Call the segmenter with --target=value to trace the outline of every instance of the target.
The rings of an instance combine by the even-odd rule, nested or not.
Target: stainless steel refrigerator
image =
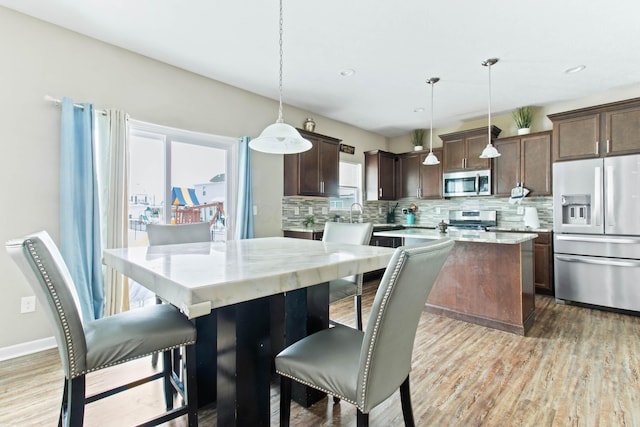
[[[640,311],[640,155],[621,156],[553,163],[554,220],[554,264],[556,299],[635,311]]]

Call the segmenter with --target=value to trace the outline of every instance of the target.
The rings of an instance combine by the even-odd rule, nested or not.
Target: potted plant
[[[423,145],[425,129],[414,129],[411,134],[411,141],[414,146],[414,150],[417,151],[423,150]]]
[[[512,114],[515,122],[518,129],[518,135],[527,134],[530,132],[530,127],[532,120],[533,113],[530,107],[526,106],[524,107],[520,107],[514,110]]]

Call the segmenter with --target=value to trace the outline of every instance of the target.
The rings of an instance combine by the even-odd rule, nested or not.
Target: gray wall
[[[0,7],[0,54],[2,61],[0,72],[0,114],[1,119],[0,134],[3,154],[0,158],[0,180],[3,184],[3,203],[0,234],[1,242],[38,230],[47,229],[57,242],[59,235],[59,129],[60,109],[42,100],[46,94],[58,98],[68,96],[79,102],[92,102],[98,108],[120,108],[135,119],[195,131],[227,136],[257,136],[263,128],[277,119],[277,102],[182,70]],[[19,315],[20,298],[33,293],[3,249],[0,253],[0,271],[2,295],[0,299],[0,323],[3,327],[0,337],[0,349],[52,336],[42,311]],[[254,201],[258,211],[255,221],[257,236],[281,235],[281,207],[283,180],[283,156],[253,153]],[[387,148],[387,138],[314,114],[318,132],[343,139],[345,143],[358,147],[356,154],[347,158],[362,162],[362,151]],[[285,121],[300,128],[309,113],[285,106]]]

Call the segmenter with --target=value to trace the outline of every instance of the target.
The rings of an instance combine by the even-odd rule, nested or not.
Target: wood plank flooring
[[[640,317],[558,304],[550,297],[536,296],[536,321],[527,337],[522,337],[426,313],[422,316],[416,338],[411,379],[412,399],[418,426],[640,426]],[[0,363],[0,426],[56,425],[63,380],[57,349]],[[85,426],[117,426],[131,425],[163,410],[161,387],[154,384],[87,406]],[[344,402],[334,406],[328,398],[307,409],[292,404],[292,426],[355,426],[355,408]],[[91,390],[99,390],[114,379],[151,370],[149,359],[143,359],[126,367],[118,367],[92,374],[88,381]],[[397,393],[371,412],[370,426],[403,426],[399,397]],[[353,324],[353,312],[351,300],[332,305],[331,318]],[[271,396],[272,426],[278,425],[279,388],[274,380]],[[363,307],[365,320],[378,282],[367,282],[364,288]],[[215,407],[199,411],[200,426],[215,426]],[[185,426],[184,420],[177,420],[168,426]]]

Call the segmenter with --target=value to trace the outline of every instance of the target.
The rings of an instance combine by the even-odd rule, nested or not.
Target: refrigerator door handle
[[[556,255],[556,259],[563,261],[570,262],[574,262],[587,264],[606,265],[625,267],[640,267],[640,262],[615,260],[609,259],[595,259],[591,258],[575,257],[563,255]]]
[[[594,172],[594,198],[593,205],[594,217],[594,221],[596,226],[601,226],[602,200],[602,176],[601,167],[595,167]]]
[[[628,244],[640,244],[640,238],[616,238],[594,237],[589,237],[565,235],[556,235],[556,240],[572,241],[594,243],[605,243]]]
[[[606,169],[606,198],[607,196],[606,204],[607,226],[611,227],[615,226],[614,203],[614,192],[615,186],[613,182],[614,178],[614,167],[609,165]]]

